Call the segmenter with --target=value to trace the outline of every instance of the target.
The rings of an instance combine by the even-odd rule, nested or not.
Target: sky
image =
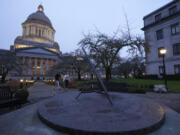
[[[140,30],[143,26],[143,17],[153,11],[167,3],[173,0],[1,0],[0,3],[0,49],[9,49],[13,44],[16,37],[22,35],[22,28],[21,24],[25,21],[30,14],[37,11],[38,4],[43,4],[45,14],[48,16],[51,21],[53,26],[56,30],[55,39],[60,45],[60,49],[63,53],[70,52],[74,51],[78,47],[78,43],[83,37],[83,33],[86,34],[90,32],[94,34],[97,30],[103,33],[111,35],[118,29],[124,28],[126,25],[125,14],[127,15],[130,26],[134,34],[139,34],[143,36],[143,31]],[[124,49],[122,53],[126,54],[125,53]]]

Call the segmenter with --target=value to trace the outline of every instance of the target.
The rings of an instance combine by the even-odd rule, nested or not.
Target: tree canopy
[[[0,63],[2,74],[1,80],[4,84],[7,75],[9,72],[9,71],[13,70],[18,73],[21,74],[22,72],[22,67],[19,65],[18,60],[15,54],[15,53],[8,51],[3,50],[3,51],[0,52]]]
[[[84,36],[84,37],[79,43],[80,46],[85,48],[89,50],[89,54],[98,66],[102,66],[104,68],[106,75],[106,80],[108,81],[111,77],[111,73],[113,65],[118,58],[119,58],[118,54],[120,50],[124,47],[129,47],[128,51],[130,52],[128,53],[137,53],[138,50],[142,55],[145,47],[146,47],[144,39],[138,36],[133,37],[128,34],[123,34],[120,36],[116,36],[116,34],[112,36],[109,36],[105,34],[99,33],[97,34],[89,34]]]

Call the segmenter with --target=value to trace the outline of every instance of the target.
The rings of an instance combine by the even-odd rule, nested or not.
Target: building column
[[[31,57],[28,57],[28,75],[32,76],[31,75],[32,69],[31,71],[32,66],[31,63],[32,65],[31,61]]]
[[[43,59],[40,59],[41,63],[40,61],[40,76],[44,75],[43,74]]]
[[[22,57],[22,75],[25,75],[26,70],[25,69],[25,65],[26,67],[25,62],[25,57]]]
[[[35,58],[35,62],[34,71],[34,75],[37,76],[37,58]]]
[[[50,69],[53,65],[53,62],[51,58],[50,61]]]
[[[49,62],[48,65],[48,70],[50,70],[52,63],[50,58],[48,61]]]
[[[46,74],[49,69],[48,66],[48,58],[46,61]]]

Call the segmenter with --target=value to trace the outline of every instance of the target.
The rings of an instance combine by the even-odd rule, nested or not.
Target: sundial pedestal
[[[78,94],[78,92],[69,92],[60,95],[43,103],[39,106],[38,113],[41,120],[49,126],[59,131],[75,135],[128,135],[126,134],[134,135],[138,134],[139,135],[143,135],[151,132],[159,128],[163,123],[165,119],[165,114],[163,108],[159,105],[151,100],[139,97],[131,94],[109,93],[113,102],[113,106],[109,104],[108,100],[102,95],[97,93],[93,93],[85,94],[76,100],[75,98]]]

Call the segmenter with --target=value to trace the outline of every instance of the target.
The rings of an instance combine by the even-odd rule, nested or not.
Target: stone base
[[[110,93],[113,102],[113,106],[111,106],[105,97],[101,95],[96,93],[84,94],[80,96],[78,100],[74,99],[78,94],[78,92],[68,92],[70,93],[65,93],[58,96],[43,103],[39,106],[38,113],[41,120],[51,127],[57,130],[75,135],[105,135],[130,135],[143,135],[153,131],[159,128],[163,123],[165,119],[165,115],[164,111],[161,106],[148,99],[141,98],[135,95],[115,93]]]

